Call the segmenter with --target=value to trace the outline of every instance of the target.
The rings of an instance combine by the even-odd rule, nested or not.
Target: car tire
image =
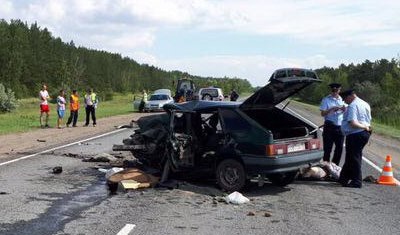
[[[272,184],[276,186],[280,186],[282,187],[287,185],[291,183],[295,180],[296,177],[298,172],[296,171],[291,171],[293,172],[278,173],[270,175],[268,177]]]
[[[228,159],[221,161],[218,165],[216,171],[216,176],[217,182],[220,188],[224,190],[229,192],[238,191],[242,189],[246,184],[246,174],[243,166],[239,161],[232,159]]]
[[[213,100],[212,96],[209,94],[205,94],[202,96],[202,100],[211,101]]]

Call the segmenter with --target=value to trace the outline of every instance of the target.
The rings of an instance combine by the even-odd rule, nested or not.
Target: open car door
[[[273,107],[311,84],[315,82],[321,82],[317,75],[314,71],[306,69],[296,68],[286,68],[277,70],[273,73],[267,85],[257,91],[240,105],[240,109],[244,110],[249,109],[260,109]]]

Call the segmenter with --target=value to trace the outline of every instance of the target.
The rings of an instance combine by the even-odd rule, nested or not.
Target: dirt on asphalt
[[[115,116],[106,118],[98,119],[96,128],[91,125],[84,127],[84,122],[78,122],[77,127],[72,127],[59,129],[54,127],[52,128],[41,129],[39,128],[29,132],[0,135],[0,160],[17,157],[23,155],[35,153],[41,150],[47,149],[61,145],[70,143],[87,138],[115,130],[124,125],[130,125],[131,121],[146,115],[153,115],[148,113],[131,113],[133,114]]]

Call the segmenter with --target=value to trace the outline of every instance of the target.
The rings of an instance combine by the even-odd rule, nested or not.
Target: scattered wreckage
[[[205,177],[215,177],[219,186],[226,191],[239,191],[254,177],[268,178],[275,185],[283,186],[293,182],[300,168],[320,161],[323,155],[317,129],[307,121],[293,115],[286,111],[286,106],[279,108],[278,104],[309,85],[320,81],[313,70],[288,68],[275,71],[266,86],[260,89],[242,103],[238,102],[215,102],[198,100],[182,103],[171,103],[163,106],[166,113],[143,117],[137,120],[139,128],[127,139],[123,140],[123,145],[113,145],[113,151],[131,151],[135,158],[145,165],[159,169],[162,173],[161,182],[166,181],[170,172],[187,174],[199,171]]]

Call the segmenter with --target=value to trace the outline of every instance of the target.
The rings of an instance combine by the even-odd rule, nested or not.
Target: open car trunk
[[[302,137],[307,138],[317,138],[317,132],[313,132],[314,128],[309,124],[294,116],[276,107],[265,109],[255,109],[243,110],[248,116],[257,122],[267,130],[270,130],[272,133],[274,141],[294,138],[298,139]]]

